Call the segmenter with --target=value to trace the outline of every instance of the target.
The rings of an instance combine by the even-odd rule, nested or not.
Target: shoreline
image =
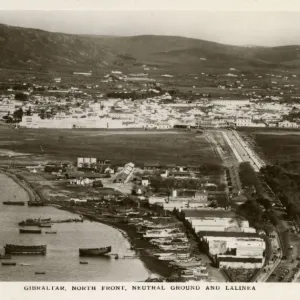
[[[153,247],[148,241],[148,240],[138,237],[138,233],[136,227],[132,225],[124,223],[110,221],[103,218],[82,213],[72,209],[64,207],[59,208],[59,209],[68,211],[78,215],[81,215],[85,218],[91,221],[101,223],[111,227],[121,232],[123,236],[129,243],[132,248],[131,250],[135,252],[138,256],[137,258],[142,262],[150,275],[155,274],[162,277],[169,277],[175,272],[174,268],[168,266],[168,262],[159,260],[154,256],[148,253],[149,247]]]
[[[148,253],[147,248],[152,245],[146,240],[137,237],[138,233],[134,225],[104,220],[99,217],[85,214],[73,209],[68,208],[60,205],[59,207],[43,198],[43,195],[38,195],[33,189],[25,178],[20,179],[14,172],[10,172],[0,167],[0,173],[12,179],[18,185],[25,190],[29,197],[29,201],[36,201],[47,202],[46,206],[51,206],[57,209],[64,210],[73,213],[77,215],[81,215],[85,218],[93,222],[97,222],[111,227],[120,232],[125,239],[129,242],[130,246],[135,253],[139,255],[137,258],[141,261],[148,272],[149,276],[153,274],[164,277],[170,277],[175,270],[173,268],[169,267],[167,261],[161,261],[156,258]],[[148,278],[140,280],[143,282]]]

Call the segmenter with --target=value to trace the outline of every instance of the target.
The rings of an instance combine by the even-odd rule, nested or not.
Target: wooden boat
[[[35,274],[38,275],[45,275],[46,273],[47,272],[36,271]]]
[[[7,244],[4,246],[5,252],[5,254],[30,254],[45,255],[46,253],[46,245],[35,245],[31,246],[19,245]]]
[[[23,201],[4,201],[3,204],[6,205],[15,205],[24,206],[25,204],[25,202]]]
[[[39,218],[37,219],[27,219],[22,221],[17,224],[20,226],[40,226],[42,224],[46,224],[44,223],[48,224],[51,220],[51,218],[47,218],[41,219],[43,218]]]
[[[80,264],[88,264],[88,262],[84,261],[80,261]]]
[[[36,234],[40,234],[42,233],[41,229],[19,229],[19,232],[24,234],[25,233]]]
[[[108,254],[110,251],[111,253],[111,246],[107,246],[109,247],[95,248],[80,248],[79,251],[79,255],[82,256],[102,256]]]
[[[57,231],[45,231],[45,234],[57,234]]]
[[[16,262],[2,262],[2,265],[5,266],[16,266]]]
[[[49,223],[40,223],[38,226],[41,228],[50,228],[53,226]]]
[[[44,206],[45,204],[43,202],[39,201],[28,201],[28,206]]]
[[[20,266],[31,266],[31,264],[21,263]]]

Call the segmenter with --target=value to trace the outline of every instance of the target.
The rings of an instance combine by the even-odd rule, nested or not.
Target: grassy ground
[[[96,157],[100,159],[110,159],[113,164],[122,164],[131,161],[138,165],[142,165],[146,162],[154,162],[183,164],[220,163],[220,159],[212,150],[210,145],[203,136],[195,133],[178,131],[169,131],[163,132],[155,131],[123,131],[117,130],[113,131],[97,130],[68,130],[46,129],[22,129],[16,130],[2,126],[0,128],[0,159],[19,161],[17,157],[13,158],[16,154],[15,152],[25,160],[47,161],[50,160],[68,160],[75,161],[77,157]],[[23,153],[33,155],[30,157],[22,156]]]
[[[300,132],[287,130],[281,131],[269,130],[263,129],[265,130],[253,131],[249,131],[242,133],[252,140],[252,142],[257,151],[270,163],[279,165],[288,171],[300,173]]]

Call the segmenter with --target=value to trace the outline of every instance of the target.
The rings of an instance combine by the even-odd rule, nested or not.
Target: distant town
[[[3,91],[0,104],[0,116],[7,122],[15,122],[20,126],[28,128],[104,128],[108,129],[127,128],[157,129],[209,127],[213,128],[236,127],[295,128],[299,127],[300,106],[299,97],[294,95],[297,90],[294,84],[289,84],[295,80],[297,75],[284,76],[280,75],[264,74],[270,79],[267,95],[260,94],[257,86],[249,86],[247,77],[231,67],[228,74],[223,74],[217,82],[222,82],[225,76],[230,79],[226,84],[217,86],[221,91],[243,89],[243,93],[238,94],[241,99],[231,99],[227,97],[215,97],[210,94],[193,93],[194,100],[186,100],[190,97],[178,97],[174,91],[166,89],[163,84],[149,77],[147,73],[130,74],[126,75],[119,71],[113,71],[102,78],[101,84],[107,84],[106,91],[110,86],[112,91],[105,93],[99,92],[99,85],[84,83],[86,77],[90,77],[92,72],[84,73],[74,72],[73,76],[83,76],[81,87],[73,86],[63,89],[63,78],[53,78],[52,85],[38,85],[34,83],[34,78],[28,82],[10,83],[2,84]],[[163,78],[173,78],[173,75],[163,74]],[[288,101],[284,101],[286,94],[291,94]],[[263,75],[257,75],[258,80]],[[145,65],[144,70],[148,69]]]

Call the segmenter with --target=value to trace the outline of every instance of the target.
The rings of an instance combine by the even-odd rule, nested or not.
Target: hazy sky
[[[52,31],[70,33],[107,35],[140,35],[145,34],[168,35],[177,35],[202,39],[223,43],[239,45],[257,45],[272,46],[277,45],[300,44],[300,11],[255,11],[229,11],[195,10],[189,10],[187,5],[185,10],[179,11],[173,8],[168,10],[158,10],[146,9],[142,11],[125,8],[117,11],[117,5],[114,9],[110,8],[92,11],[60,10],[48,11],[34,10],[20,11],[0,10],[0,23],[18,26],[37,28]],[[118,0],[110,0],[115,2]]]

